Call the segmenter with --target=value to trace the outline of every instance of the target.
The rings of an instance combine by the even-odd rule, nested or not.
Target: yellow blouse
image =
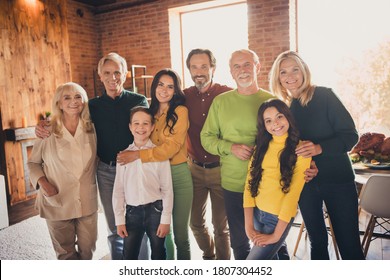
[[[259,185],[259,193],[254,199],[251,195],[249,187],[250,173],[251,162],[248,166],[249,169],[244,191],[244,207],[257,207],[261,210],[278,216],[279,219],[288,222],[296,215],[299,197],[305,183],[304,176],[304,171],[310,167],[311,158],[305,158],[298,156],[293,172],[293,174],[290,186],[290,191],[286,194],[282,192],[280,182],[281,176],[279,159],[280,153],[284,148],[287,137],[287,134],[280,136],[273,136],[273,140],[269,143],[269,147],[264,157],[261,168],[263,168],[262,179]]]
[[[169,128],[166,127],[166,116],[167,110],[159,117],[155,116],[155,127],[150,138],[156,146],[152,149],[140,150],[140,157],[143,162],[149,162],[169,160],[171,165],[175,165],[183,163],[187,161],[187,131],[189,127],[188,110],[185,106],[179,106],[175,109],[178,119],[173,129],[173,133],[169,133]]]

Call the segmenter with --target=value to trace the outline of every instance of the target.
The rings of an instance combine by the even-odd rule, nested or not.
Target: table
[[[390,169],[373,169],[366,166],[363,163],[359,162],[352,165],[355,172],[355,182],[363,186],[365,185],[368,179],[371,175],[378,174],[390,175]]]

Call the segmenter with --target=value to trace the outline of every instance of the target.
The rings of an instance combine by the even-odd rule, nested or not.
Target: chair
[[[324,208],[324,217],[325,221],[328,220],[329,227],[328,228],[328,234],[331,236],[335,252],[337,260],[341,259],[340,258],[337,244],[334,233],[330,218],[325,207]],[[295,247],[293,252],[293,256],[296,256],[296,254],[302,235],[305,230],[305,226],[304,221],[302,221],[298,235]],[[305,235],[305,241],[307,238],[307,231]]]
[[[366,229],[363,237],[362,244],[364,254],[366,257],[371,241],[379,237],[373,235],[375,227],[381,227],[384,231],[381,236],[390,235],[390,227],[385,225],[390,223],[390,176],[386,175],[372,175],[368,180],[360,196],[360,205],[361,209],[371,215]]]

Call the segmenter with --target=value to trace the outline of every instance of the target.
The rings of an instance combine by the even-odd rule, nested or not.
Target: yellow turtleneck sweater
[[[249,171],[248,173],[245,185],[244,194],[244,207],[257,207],[261,210],[278,216],[279,219],[288,222],[296,215],[299,197],[304,185],[304,171],[310,167],[311,158],[305,158],[298,156],[290,186],[290,191],[286,194],[282,193],[280,182],[281,177],[279,159],[280,152],[285,146],[285,142],[288,136],[288,134],[281,136],[273,136],[273,138],[270,142],[262,164],[263,171],[262,175],[262,179],[259,185],[259,194],[254,199],[251,195],[248,182],[251,177]],[[251,164],[250,162],[249,167],[250,169]]]

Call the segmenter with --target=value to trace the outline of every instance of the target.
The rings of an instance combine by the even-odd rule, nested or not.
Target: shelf
[[[136,80],[143,80],[144,92],[143,94],[147,97],[148,97],[148,88],[147,79],[151,79],[155,77],[154,76],[146,74],[146,66],[144,65],[132,65],[131,68],[132,88],[132,89],[134,92],[138,92],[138,88],[136,84]],[[138,76],[136,72],[137,69],[140,69],[142,72],[142,74],[140,75],[138,70]]]
[[[154,76],[150,75],[140,75],[142,76],[134,77],[136,79],[145,79],[154,78]]]

